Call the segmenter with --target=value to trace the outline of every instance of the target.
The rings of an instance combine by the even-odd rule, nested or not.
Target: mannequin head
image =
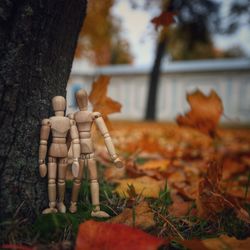
[[[66,106],[66,101],[64,97],[62,96],[56,96],[52,98],[52,106],[56,116],[64,116],[64,114]]]
[[[79,89],[81,90],[77,91],[75,95],[76,97],[77,104],[80,110],[82,111],[87,110],[88,104],[88,97],[87,92],[83,89]]]

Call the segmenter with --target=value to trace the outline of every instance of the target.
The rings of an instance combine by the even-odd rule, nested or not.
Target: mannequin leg
[[[57,212],[56,205],[56,181],[57,167],[56,158],[52,157],[49,157],[48,162],[48,192],[49,204],[49,208],[47,208],[41,213],[46,214],[51,213],[55,213]]]
[[[58,189],[58,200],[57,207],[59,211],[59,212],[64,213],[66,212],[66,208],[64,204],[65,190],[65,184],[66,174],[68,162],[67,163],[67,158],[61,158],[59,159],[58,170],[58,181],[57,185]]]
[[[91,214],[94,217],[111,217],[105,212],[100,210],[99,193],[99,184],[97,180],[97,170],[96,163],[95,159],[92,158],[87,160],[88,170],[89,168],[90,186],[91,192],[92,204],[94,207],[94,208]]]
[[[76,213],[77,211],[77,204],[79,192],[80,189],[83,176],[84,166],[84,161],[83,159],[79,159],[79,173],[77,177],[73,180],[73,184],[71,198],[71,204],[69,210],[72,213]]]

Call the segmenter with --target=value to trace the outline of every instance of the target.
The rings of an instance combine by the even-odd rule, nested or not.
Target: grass
[[[168,249],[186,249],[178,243],[178,240],[186,239],[202,239],[216,237],[222,234],[227,234],[230,236],[234,236],[239,239],[243,239],[250,236],[250,225],[238,219],[232,210],[223,211],[218,217],[217,221],[209,221],[196,217],[191,214],[178,218],[170,215],[167,208],[172,204],[170,192],[167,185],[160,191],[158,199],[146,199],[154,212],[154,218],[156,223],[155,227],[148,230],[148,233],[167,238],[171,237],[177,240],[172,242]],[[77,235],[79,224],[87,220],[92,219],[91,214],[92,206],[90,200],[89,182],[84,181],[81,187],[79,197],[78,210],[76,214],[72,214],[68,212],[64,214],[38,214],[35,222],[31,224],[27,218],[19,218],[18,209],[13,218],[0,223],[0,227],[2,235],[3,242],[14,244],[19,243],[33,245],[38,243],[45,244],[51,244],[55,242],[69,241],[74,243]],[[131,200],[133,200],[132,208],[136,207],[135,206],[142,197],[134,192],[133,187],[129,186],[130,198],[120,198],[117,194],[112,192],[115,187],[105,182],[100,182],[100,192],[101,206],[103,210],[114,216],[122,212],[124,208],[131,205]],[[71,189],[72,181],[67,181],[67,192]],[[250,212],[250,204],[245,204],[245,208]],[[94,219],[98,221],[103,219]],[[196,207],[194,202],[193,208]]]

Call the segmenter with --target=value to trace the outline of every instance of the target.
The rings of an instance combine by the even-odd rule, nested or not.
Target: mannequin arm
[[[97,112],[94,112],[92,116],[92,117],[101,133],[104,138],[105,144],[110,156],[112,161],[113,161],[116,166],[116,167],[120,168],[123,167],[123,163],[119,158],[116,153],[115,150],[112,140],[109,134],[109,132],[102,117],[101,118],[101,114]]]
[[[70,121],[70,133],[72,141],[73,160],[72,168],[72,172],[74,177],[77,177],[79,172],[79,164],[78,160],[80,156],[80,147],[79,134],[77,128],[76,123],[74,119],[74,115],[72,114],[69,115]]]
[[[45,163],[45,159],[47,152],[47,145],[48,139],[50,132],[50,127],[51,125],[49,119],[43,119],[40,133],[40,138],[39,155],[39,168],[40,176],[42,177],[46,176],[47,172],[47,167]]]

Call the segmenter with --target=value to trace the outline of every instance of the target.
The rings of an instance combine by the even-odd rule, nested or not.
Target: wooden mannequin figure
[[[82,180],[84,167],[88,167],[90,182],[91,195],[92,201],[94,208],[91,214],[94,217],[110,217],[106,212],[100,210],[99,197],[99,184],[97,178],[97,171],[96,162],[94,156],[94,150],[92,141],[91,136],[91,128],[94,121],[101,133],[104,138],[107,149],[114,164],[119,168],[123,167],[123,163],[118,157],[116,153],[110,136],[101,114],[97,112],[93,112],[87,111],[88,102],[88,98],[87,94],[85,90],[81,89],[76,94],[76,100],[80,111],[76,112],[74,117],[76,122],[80,138],[81,153],[79,162],[80,167],[78,176],[74,179],[71,200],[70,212],[74,213],[77,211],[77,207],[78,195]]]
[[[79,137],[76,125],[74,120],[64,116],[66,105],[66,101],[64,97],[60,96],[55,96],[52,100],[52,104],[55,115],[47,119],[43,119],[41,129],[40,136],[39,159],[39,170],[41,177],[46,176],[47,172],[47,167],[45,163],[45,159],[47,152],[47,142],[51,130],[52,134],[52,142],[49,148],[48,155],[48,187],[49,207],[42,211],[45,214],[50,213],[54,213],[58,211],[62,213],[66,213],[66,208],[64,204],[65,187],[65,183],[66,173],[68,163],[68,149],[66,143],[66,137],[68,132],[70,131],[73,147],[73,155],[74,159],[72,165],[73,175],[78,176],[79,166],[78,159],[80,154],[80,150]],[[56,185],[56,180],[57,182],[57,188]]]

